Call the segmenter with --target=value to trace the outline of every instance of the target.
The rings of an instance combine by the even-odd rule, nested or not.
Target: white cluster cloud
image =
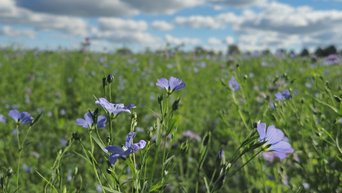
[[[32,27],[36,30],[57,30],[77,35],[84,35],[86,32],[86,28],[87,26],[85,21],[81,19],[67,16],[60,16],[56,17],[52,15],[48,14],[35,13],[22,8],[18,8],[12,0],[1,0],[0,5],[0,22],[10,25],[17,24],[24,25]]]
[[[120,44],[124,45],[129,44],[142,45],[140,46],[155,48],[160,46],[160,39],[146,32],[148,28],[148,24],[144,21],[133,20],[129,19],[111,18],[100,18],[97,20],[98,26],[91,29],[91,38],[97,40],[106,40],[114,44]]]
[[[197,6],[205,3],[205,0],[98,0],[95,2],[92,0],[28,0],[14,0],[18,6],[27,9],[38,12],[58,14],[61,15],[72,15],[76,16],[97,17],[117,17],[130,15],[134,15],[140,13],[156,13],[169,14],[173,13],[178,10],[186,8],[191,7]]]
[[[205,3],[205,0],[122,0],[122,1],[127,3],[128,4],[132,7],[140,11],[147,13],[164,13],[169,14],[173,13],[178,10],[191,7],[197,6]]]
[[[215,46],[222,45],[223,41],[215,37],[212,37],[208,38],[208,44],[212,46]]]
[[[208,16],[200,15],[195,15],[186,17],[182,16],[183,17],[180,16],[175,18],[175,22],[176,24],[188,27],[199,28],[204,28],[217,29],[226,28],[228,23],[229,23],[234,26],[233,27],[240,23],[241,23],[241,17],[238,16],[232,13],[223,13],[215,16],[211,16],[207,15]],[[247,13],[243,15],[245,15],[249,12],[245,12]]]
[[[61,15],[89,17],[110,17],[108,16],[116,17],[136,14],[139,12],[121,0],[97,0],[96,2],[93,0],[28,0],[30,1],[24,0],[14,0],[17,6],[24,9],[30,10],[34,12],[39,12],[43,13]]]
[[[272,48],[292,48],[325,46],[331,44],[341,47],[342,10],[317,10],[307,6],[294,7],[275,0],[145,0],[99,0],[95,3],[91,0],[0,0],[0,17],[1,35],[12,37],[37,37],[41,31],[48,31],[60,32],[64,35],[75,37],[89,37],[102,44],[111,45],[121,45],[132,44],[155,48],[162,46],[165,42],[177,45],[183,44],[198,45],[202,43],[209,47],[224,47],[228,44],[237,44],[245,50]],[[171,34],[155,36],[150,29],[166,31],[188,30],[188,28],[219,30],[222,32],[227,29],[232,30],[236,37],[207,37],[207,41],[201,42],[198,38],[190,37],[177,37]],[[220,12],[216,15],[203,15],[199,14],[187,16],[177,16],[177,11],[182,9],[208,5],[213,6],[223,6],[243,8],[236,12]],[[157,20],[151,21],[134,19],[125,16],[135,16],[140,14],[171,14],[167,20]]]
[[[229,12],[216,15],[212,15],[206,16],[196,15],[184,17],[176,17],[175,23],[179,25],[195,28],[201,28],[222,29],[230,26],[238,36],[237,44],[243,49],[260,49],[271,48],[275,49],[280,48],[308,47],[325,46],[331,44],[342,46],[340,31],[342,30],[342,11],[334,10],[329,10],[319,11],[307,6],[292,7],[292,6],[274,1],[269,1],[266,5],[265,1],[259,1],[257,10],[247,9],[238,14]],[[215,42],[211,39],[211,45]]]
[[[325,46],[331,44],[342,46],[340,42],[341,35],[335,32],[342,31],[342,11],[333,10],[321,11],[315,10],[307,6],[301,6],[296,8],[288,5],[277,2],[271,2],[267,5],[262,6],[262,10],[259,12],[249,12],[248,17],[242,17],[237,30],[239,37],[239,44],[243,46],[255,48],[258,47],[273,47],[284,48],[297,46],[300,47]]]
[[[18,30],[11,28],[13,27],[7,26],[3,26],[5,27],[0,28],[0,35],[8,36],[13,37],[26,37],[33,38],[35,36],[35,32],[31,30],[26,29]]]
[[[209,0],[210,3],[218,5],[232,6],[237,7],[244,7],[252,5],[256,5],[261,4],[266,2],[266,0]]]
[[[167,43],[178,46],[181,45],[190,45],[195,46],[200,44],[202,42],[199,39],[195,38],[179,38],[168,34],[164,36],[166,37],[164,38]]]
[[[207,41],[208,45],[204,47],[215,51],[224,51],[224,53],[227,49],[228,45],[230,45],[234,43],[234,38],[230,36],[227,36],[223,39],[219,39],[215,37],[209,37]]]
[[[190,26],[196,28],[211,28],[215,29],[223,27],[221,21],[219,21],[215,20],[215,18],[210,16],[206,16],[196,15],[197,16],[183,17],[176,17],[175,22],[176,24],[186,26]]]
[[[148,26],[148,25],[145,21],[139,20],[124,19],[116,18],[99,18],[97,21],[100,29],[102,30],[125,31],[143,31],[147,30]]]
[[[174,25],[165,21],[158,20],[153,22],[152,22],[151,26],[155,29],[163,31],[168,31],[173,29],[174,27]]]

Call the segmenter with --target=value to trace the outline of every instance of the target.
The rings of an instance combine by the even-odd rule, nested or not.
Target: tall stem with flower
[[[25,145],[25,143],[30,132],[32,127],[35,125],[40,118],[41,116],[41,114],[38,115],[37,118],[33,119],[33,117],[27,112],[20,112],[16,110],[13,110],[9,111],[9,116],[15,120],[16,124],[16,129],[15,127],[17,141],[18,147],[18,158],[17,167],[16,182],[17,190],[21,189],[20,188],[20,170],[22,153]],[[21,142],[20,136],[20,132],[21,134],[19,127],[20,125],[24,125],[28,123],[29,127],[26,132],[22,141]]]
[[[170,164],[168,163],[172,158],[168,156],[168,150],[167,144],[172,142],[173,133],[175,128],[175,121],[173,118],[173,113],[177,110],[179,105],[180,99],[177,99],[171,103],[171,96],[173,92],[181,89],[185,87],[185,83],[181,80],[172,76],[168,79],[164,78],[159,79],[156,84],[159,88],[165,89],[166,93],[161,94],[158,98],[159,107],[160,111],[160,116],[156,124],[154,132],[152,134],[155,139],[156,148],[154,157],[152,162],[153,164],[152,168],[151,177],[152,181],[158,176],[159,180],[159,175],[155,173],[156,168],[157,170],[158,165],[157,163],[161,161],[160,179],[158,183],[162,184],[165,182],[165,178],[168,172],[167,168]],[[161,152],[161,158],[159,157]]]

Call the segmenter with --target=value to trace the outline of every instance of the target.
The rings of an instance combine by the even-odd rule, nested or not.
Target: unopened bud
[[[106,79],[108,84],[112,83],[114,79],[114,76],[111,74],[109,74]]]

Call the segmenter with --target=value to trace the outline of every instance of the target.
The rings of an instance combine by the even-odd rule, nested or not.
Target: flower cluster
[[[263,157],[267,160],[272,162],[275,158],[279,158],[281,160],[285,159],[288,155],[294,152],[294,151],[291,145],[289,144],[288,139],[281,130],[272,125],[267,127],[267,130],[266,128],[266,124],[264,123],[260,123],[260,121],[257,125],[257,130],[259,134],[259,142],[265,143],[264,146],[266,152],[263,152]]]
[[[331,65],[338,64],[342,61],[341,60],[338,55],[334,54],[332,54],[324,58],[324,60],[323,64],[326,65]]]
[[[105,151],[111,153],[111,154],[109,157],[109,163],[112,165],[114,165],[118,158],[123,158],[123,159],[127,158],[130,154],[134,153],[141,149],[142,149],[146,146],[146,142],[145,140],[141,140],[137,143],[133,143],[133,139],[135,135],[135,132],[129,132],[126,137],[126,142],[124,147],[122,148],[118,146],[107,146],[105,149]]]

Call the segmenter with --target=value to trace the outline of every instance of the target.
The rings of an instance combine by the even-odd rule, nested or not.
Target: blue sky
[[[45,49],[55,49],[59,47],[71,49],[78,49],[84,38],[89,37],[91,42],[91,50],[101,50],[105,48],[111,50],[124,46],[138,51],[148,47],[152,49],[163,49],[167,44],[172,46],[185,45],[185,49],[200,46],[218,51],[224,51],[229,44],[236,44],[243,50],[260,50],[268,48],[274,50],[280,48],[293,49],[298,51],[304,47],[314,49],[318,46],[322,47],[332,44],[342,48],[342,6],[342,0],[222,0],[99,0],[95,1],[91,0],[0,0],[0,46],[10,46]]]

